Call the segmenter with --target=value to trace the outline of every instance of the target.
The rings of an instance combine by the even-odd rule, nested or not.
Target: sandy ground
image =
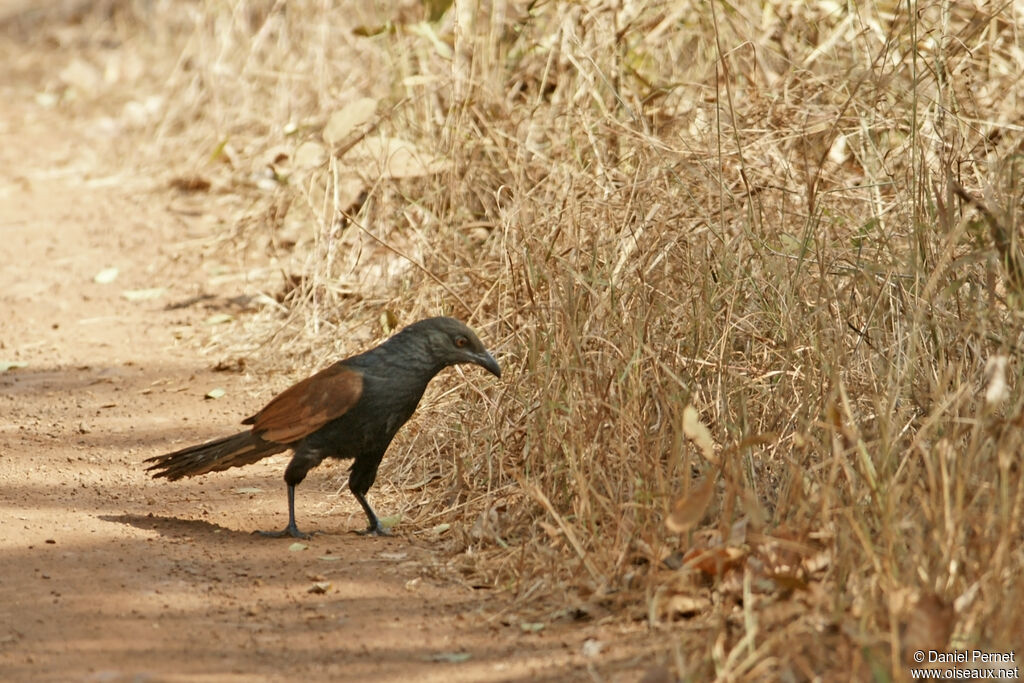
[[[174,483],[152,480],[143,472],[142,459],[226,432],[287,384],[287,378],[214,371],[215,361],[197,351],[210,308],[167,306],[209,291],[206,274],[169,247],[187,240],[165,179],[127,178],[107,151],[111,146],[94,120],[83,122],[33,100],[31,78],[0,81],[0,364],[0,600],[0,681],[325,680],[635,680],[648,664],[611,631],[594,623],[553,623],[534,633],[507,614],[508,597],[495,591],[474,590],[441,571],[446,559],[429,536],[402,529],[392,538],[364,538],[348,532],[364,524],[357,504],[347,496],[332,498],[338,472],[315,471],[299,491],[299,527],[324,531],[297,551],[290,540],[253,537],[252,530],[280,528],[285,523],[284,455],[247,468]],[[122,292],[164,286],[167,292],[155,299],[129,301]],[[115,266],[120,272],[113,283],[94,283],[95,274]],[[370,493],[381,514],[389,514],[385,491]],[[214,386],[227,390],[221,400],[203,399]]]

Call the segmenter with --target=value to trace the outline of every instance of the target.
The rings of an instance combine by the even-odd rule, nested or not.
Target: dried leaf
[[[226,323],[234,320],[234,316],[227,313],[218,313],[208,317],[204,320],[204,324],[212,326]]]
[[[935,594],[930,592],[917,597],[905,615],[904,650],[909,651],[945,649],[953,632],[956,614],[953,606]]]
[[[676,534],[683,533],[697,524],[703,516],[712,498],[715,489],[716,475],[707,476],[704,481],[694,487],[685,495],[679,498],[673,503],[672,510],[666,521],[666,525],[669,531]]]
[[[684,410],[683,417],[683,431],[686,437],[692,441],[697,445],[705,459],[713,463],[717,463],[717,459],[715,456],[715,445],[710,431],[700,420],[698,412],[692,405],[688,405]]]
[[[741,562],[745,555],[743,549],[723,547],[720,547],[690,550],[684,557],[684,563],[688,566],[698,570],[709,576],[718,576],[735,567]]]
[[[674,594],[669,597],[662,606],[664,615],[671,619],[685,618],[689,618],[711,609],[711,602],[706,597],[682,594]]]
[[[383,329],[386,334],[391,334],[398,324],[398,316],[390,309],[386,309],[380,313],[380,323]]]
[[[323,139],[329,146],[333,147],[342,141],[353,131],[372,119],[376,111],[377,105],[377,100],[370,98],[361,98],[350,103],[330,116],[323,132]]]
[[[391,179],[416,177],[439,173],[449,169],[449,163],[420,149],[411,142],[397,138],[388,138],[376,136],[359,141],[346,156],[346,160],[351,159],[351,164],[356,165],[372,175]]]
[[[169,183],[171,188],[182,192],[191,193],[204,192],[209,191],[212,185],[208,179],[198,175],[182,176],[173,178]]]
[[[116,280],[119,274],[119,269],[115,267],[109,267],[101,270],[94,276],[93,281],[100,284],[108,284]]]
[[[805,577],[798,574],[790,573],[775,573],[767,577],[781,589],[792,592],[797,590],[806,591],[809,585]]]
[[[1009,359],[1006,355],[997,355],[990,358],[986,361],[985,371],[989,380],[985,395],[985,400],[987,404],[994,407],[1004,402],[1009,398],[1010,394],[1007,384],[1006,375],[1007,364]]]
[[[122,291],[122,297],[129,301],[134,302],[155,299],[160,297],[166,292],[166,288],[162,287],[149,288],[134,290],[128,290]]]
[[[453,56],[452,47],[439,36],[432,25],[427,22],[418,22],[407,27],[411,34],[422,36],[432,45],[439,57],[444,60],[450,60]]]
[[[327,159],[327,153],[323,145],[312,141],[308,141],[299,146],[295,153],[294,158],[295,167],[304,168],[315,168],[323,165]]]
[[[102,75],[98,68],[81,58],[75,57],[60,71],[58,77],[66,85],[75,89],[79,92],[85,94],[94,92],[102,81]]]

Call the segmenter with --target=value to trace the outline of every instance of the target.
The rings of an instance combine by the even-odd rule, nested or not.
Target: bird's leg
[[[364,494],[356,490],[352,489],[353,494],[359,502],[367,516],[368,520],[368,527],[362,531],[355,531],[353,532],[360,535],[379,536],[389,536],[390,534],[380,523],[375,513],[369,504]]]
[[[385,536],[390,535],[386,529],[382,526],[366,498],[366,494],[374,482],[379,464],[383,453],[372,458],[358,459],[353,463],[349,479],[349,488],[362,507],[368,519],[368,527],[363,531],[354,532],[362,535]]]
[[[282,537],[289,535],[295,538],[307,539],[311,538],[311,534],[300,532],[297,527],[295,519],[294,501],[295,489],[295,484],[288,483],[288,505],[289,519],[287,527],[280,531],[262,531],[258,532],[260,535],[268,537]]]

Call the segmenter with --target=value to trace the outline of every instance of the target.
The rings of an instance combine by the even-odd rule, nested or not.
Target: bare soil
[[[212,292],[208,277],[180,245],[188,240],[164,178],[130,178],[110,152],[115,146],[101,123],[103,111],[85,119],[36,100],[32,69],[23,69],[0,84],[0,362],[19,364],[0,374],[0,678],[5,681],[324,680],[513,680],[632,679],[647,666],[635,647],[640,636],[594,622],[550,621],[539,632],[510,615],[508,597],[499,591],[474,589],[445,569],[447,559],[429,534],[399,526],[392,538],[365,538],[349,533],[364,523],[357,504],[345,493],[337,495],[322,467],[299,490],[299,526],[322,531],[298,550],[289,540],[255,537],[251,531],[285,525],[284,455],[250,467],[176,483],[150,480],[141,461],[185,444],[227,433],[290,380],[246,371],[216,372],[216,360],[199,352],[211,306],[175,305]],[[165,287],[157,298],[129,301],[123,291]],[[370,492],[382,515],[390,511],[386,483]],[[120,272],[113,283],[94,282],[97,273],[113,266]],[[220,401],[203,398],[215,386],[226,390]]]

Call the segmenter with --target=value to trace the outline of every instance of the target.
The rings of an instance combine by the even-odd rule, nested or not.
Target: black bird
[[[448,366],[473,362],[500,378],[501,370],[496,361],[466,324],[449,317],[435,317],[413,323],[373,349],[338,362],[278,394],[259,412],[243,421],[251,430],[148,459],[154,478],[165,477],[171,480],[247,465],[291,448],[294,454],[283,475],[288,488],[289,523],[284,530],[263,535],[309,538],[296,527],[294,504],[295,487],[326,458],[353,459],[348,487],[361,505],[370,523],[363,534],[387,535],[366,498],[384,454],[397,431],[412,416],[431,378]]]

